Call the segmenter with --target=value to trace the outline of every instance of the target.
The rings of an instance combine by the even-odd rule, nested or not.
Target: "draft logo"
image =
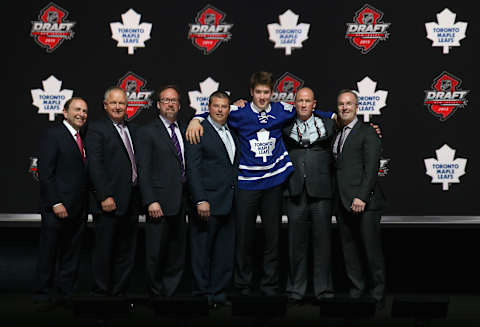
[[[145,89],[147,82],[141,77],[132,72],[128,72],[119,80],[117,85],[125,91],[127,95],[127,120],[129,121],[139,115],[142,110],[147,108],[151,106],[152,102],[151,96],[152,98],[153,91]]]

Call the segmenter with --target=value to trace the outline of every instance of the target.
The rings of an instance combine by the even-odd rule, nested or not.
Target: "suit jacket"
[[[51,213],[53,204],[61,203],[65,206],[70,217],[78,217],[84,213],[87,205],[87,168],[75,140],[65,125],[61,123],[53,127],[49,128],[45,134],[41,139],[38,166],[39,170],[40,190],[40,194],[42,211]]]
[[[335,131],[334,120],[319,118],[323,121],[326,131],[326,136],[320,137],[307,147],[305,147],[295,140],[290,137],[290,133],[295,124],[293,122],[284,127],[282,131],[284,142],[294,167],[294,172],[289,176],[287,187],[287,195],[292,197],[300,195],[306,189],[308,195],[312,197],[321,198],[333,198],[333,185],[332,178],[333,158],[331,148],[331,144]]]
[[[156,118],[153,122],[141,128],[139,133],[138,160],[139,185],[142,195],[143,205],[146,206],[154,202],[158,202],[165,216],[170,216],[178,214],[181,208],[182,202],[182,195],[183,189],[180,163],[175,146],[165,126],[160,118]],[[185,125],[177,120],[183,140],[185,140]]]
[[[194,205],[201,201],[208,201],[210,205],[210,211],[212,216],[229,214],[232,208],[238,184],[238,171],[240,152],[240,146],[236,134],[230,129],[231,134],[235,144],[235,153],[233,165],[231,162],[226,148],[221,138],[216,130],[209,121],[205,119],[202,123],[204,129],[204,133],[199,144],[192,144],[186,143],[187,178],[192,199]]]
[[[358,121],[350,132],[343,145],[342,151],[336,159],[336,182],[338,193],[340,203],[349,211],[354,198],[358,198],[365,202],[366,206],[365,210],[378,210],[383,209],[386,205],[386,201],[383,193],[377,180],[381,150],[381,142],[373,127]]]
[[[93,122],[89,125],[86,140],[86,145],[89,155],[89,167],[88,171],[92,187],[90,206],[92,213],[97,214],[102,213],[100,202],[109,197],[113,197],[117,207],[115,211],[115,215],[121,216],[126,214],[130,204],[132,189],[132,168],[130,159],[126,148],[121,137],[111,119],[107,118]],[[137,129],[135,125],[126,122],[132,141],[132,146],[136,157],[138,143],[137,140]]]

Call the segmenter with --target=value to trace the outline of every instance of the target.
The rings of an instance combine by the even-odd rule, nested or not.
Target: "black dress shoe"
[[[287,302],[287,306],[290,307],[298,306],[303,304],[303,299],[291,298],[292,297],[288,298]]]
[[[354,299],[357,299],[363,296],[364,296],[364,291],[359,289],[350,289],[349,294],[350,297]]]
[[[376,311],[381,311],[385,308],[386,304],[386,302],[385,298],[383,298],[379,300],[376,300]]]
[[[53,311],[56,307],[57,306],[53,303],[49,302],[40,302],[35,304],[36,310],[38,312],[49,312]]]

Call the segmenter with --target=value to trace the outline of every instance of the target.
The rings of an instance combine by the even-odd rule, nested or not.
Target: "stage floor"
[[[3,326],[83,326],[87,325],[98,326],[227,326],[312,326],[437,326],[480,326],[480,294],[429,294],[429,296],[437,297],[449,296],[449,302],[447,319],[435,319],[423,325],[411,319],[392,318],[391,311],[393,299],[407,294],[388,294],[385,309],[376,313],[373,319],[365,319],[349,320],[326,318],[320,317],[319,307],[311,304],[289,307],[285,316],[264,320],[253,317],[244,317],[232,316],[232,307],[224,307],[210,311],[208,316],[189,319],[157,317],[148,305],[136,305],[133,312],[128,316],[101,323],[93,320],[77,318],[71,309],[60,307],[50,312],[37,312],[36,308],[31,299],[31,294],[12,293],[0,295],[0,321]]]

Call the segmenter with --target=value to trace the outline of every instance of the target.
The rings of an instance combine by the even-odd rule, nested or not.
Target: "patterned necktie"
[[[182,155],[180,144],[176,134],[175,131],[176,124],[175,123],[171,123],[169,127],[170,128],[172,133],[171,138],[175,146],[177,154],[178,160],[179,158],[181,169],[181,173],[183,179],[185,176],[185,170]]]
[[[85,156],[82,140],[78,131],[75,135],[76,139],[76,142],[81,154],[83,161],[85,162],[86,159]]]
[[[130,159],[132,168],[132,183],[134,184],[136,183],[137,175],[137,169],[135,160],[131,143],[129,138],[125,130],[126,127],[122,124],[117,125],[120,127],[121,135],[123,142],[127,150],[128,155]]]

